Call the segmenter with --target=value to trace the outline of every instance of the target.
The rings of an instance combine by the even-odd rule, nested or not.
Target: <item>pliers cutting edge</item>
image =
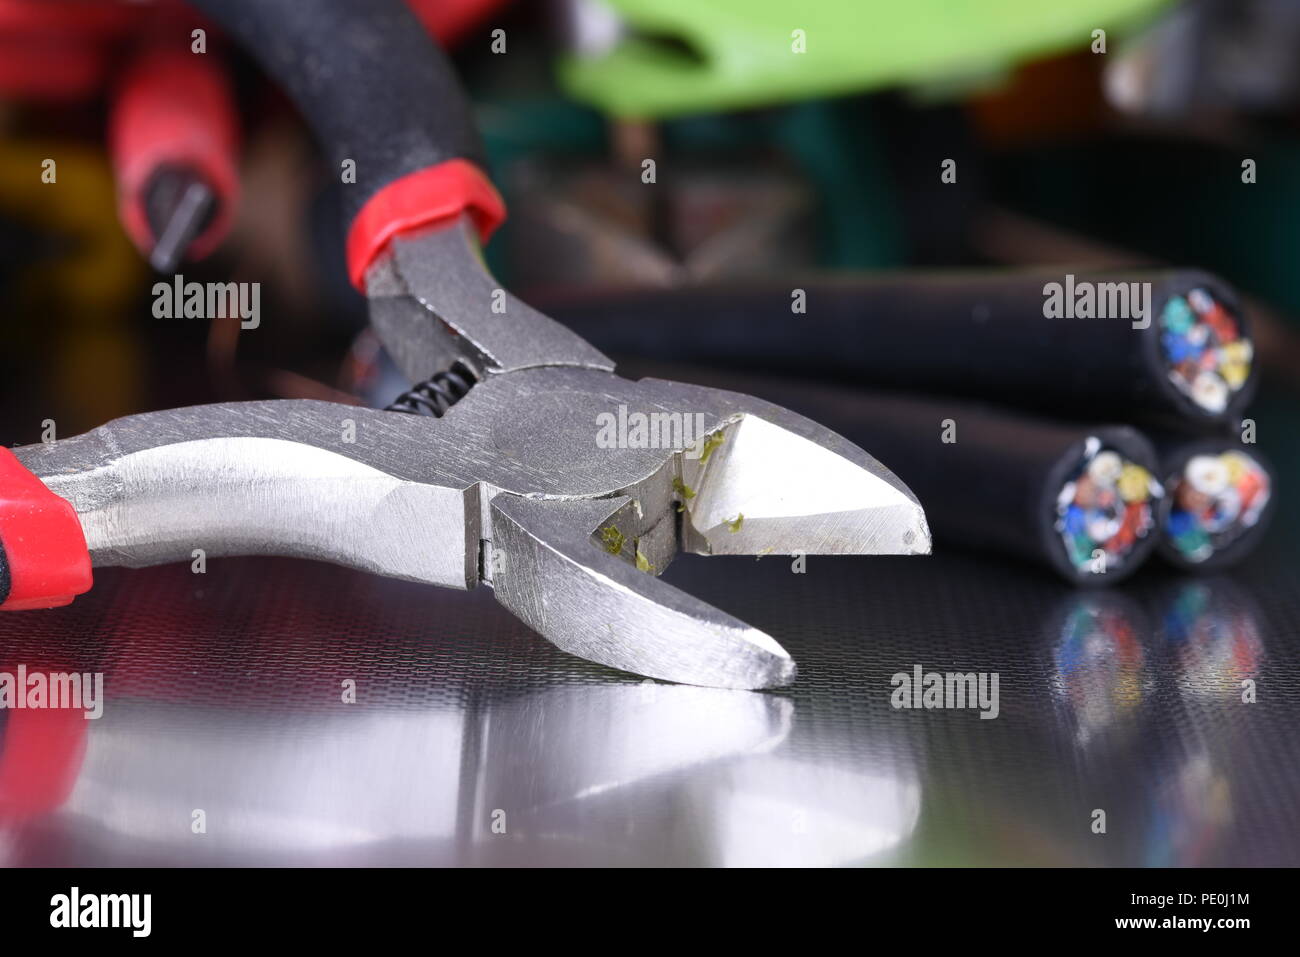
[[[291,0],[203,0],[199,4],[247,46],[291,93],[336,159],[354,159],[359,179],[348,244],[351,275],[369,297],[372,325],[403,373],[427,389],[435,417],[303,400],[252,401],[159,411],[117,420],[83,435],[16,449],[0,463],[4,606],[23,609],[63,604],[90,586],[90,564],[143,566],[207,555],[279,554],[325,560],[400,579],[463,588],[483,583],[520,619],[565,651],[621,669],[675,682],[747,689],[790,684],[796,664],[774,639],[657,578],[679,549],[707,555],[928,553],[930,540],[923,510],[908,489],[866,452],[805,418],[747,395],[658,380],[629,381],[614,374],[614,363],[576,335],[503,291],[480,263],[478,242],[505,210],[480,169],[467,105],[443,57],[400,2],[296,4]],[[602,414],[643,417],[663,428],[629,442],[598,442]],[[367,97],[349,83],[392,87],[370,108],[383,143],[357,139]],[[426,121],[413,104],[436,110]]]

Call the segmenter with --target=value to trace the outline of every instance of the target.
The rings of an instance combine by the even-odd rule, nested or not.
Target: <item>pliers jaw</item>
[[[484,577],[507,608],[563,650],[621,669],[677,682],[742,689],[778,687],[794,681],[796,664],[774,638],[656,578],[681,548],[703,554],[904,554],[929,552],[930,538],[922,508],[906,487],[864,451],[808,420],[751,396],[659,380],[632,382],[604,372],[571,368],[534,368],[492,378],[447,415],[491,419],[497,478],[484,487]],[[648,434],[611,444],[601,428],[617,422],[699,423],[699,431],[662,429],[677,441],[654,443]],[[504,475],[527,476],[521,485]]]
[[[601,529],[614,528],[620,513],[634,509],[631,499],[582,500],[560,503],[501,496],[493,504],[493,528],[505,560],[494,584],[497,599],[520,619],[567,652],[626,671],[681,683],[743,689],[785,686],[794,681],[798,669],[789,654],[773,638],[610,554],[598,539]]]
[[[383,253],[367,271],[365,284],[372,325],[400,370],[413,382],[421,381],[461,360],[485,375],[539,366],[575,366],[613,371],[614,363],[578,335],[509,294],[487,271],[481,259],[477,229],[470,214],[464,213],[454,219],[394,236]]]

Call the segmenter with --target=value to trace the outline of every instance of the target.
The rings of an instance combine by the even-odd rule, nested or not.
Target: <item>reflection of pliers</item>
[[[679,547],[702,554],[926,553],[930,539],[923,512],[910,491],[866,453],[840,437],[782,408],[739,394],[655,380],[632,382],[613,375],[613,363],[580,338],[499,289],[477,258],[478,239],[504,214],[498,196],[471,159],[476,151],[467,109],[448,67],[400,3],[202,0],[292,93],[339,164],[353,161],[355,212],[348,241],[351,273],[369,296],[373,325],[404,373],[418,383],[395,407],[427,416],[307,401],[258,401],[162,411],[121,419],[81,436],[15,450],[17,461],[0,462],[15,505],[0,513],[10,608],[60,604],[89,587],[88,563],[139,566],[209,555],[284,554],[327,560],[402,579],[466,588],[484,582],[522,620],[568,652],[623,669],[685,683],[751,688],[788,684],[795,664],[772,638],[657,579]],[[426,123],[409,116],[416,105],[437,104],[438,114]]]

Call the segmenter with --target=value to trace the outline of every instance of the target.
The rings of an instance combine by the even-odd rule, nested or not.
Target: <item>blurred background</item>
[[[1257,552],[1229,576],[1195,577],[1153,567],[1121,589],[1078,593],[1033,566],[955,549],[928,559],[826,559],[821,572],[793,576],[780,560],[743,566],[683,558],[668,577],[778,636],[801,664],[801,682],[785,693],[755,696],[642,684],[545,647],[483,595],[455,595],[308,564],[266,559],[232,560],[197,586],[185,568],[108,572],[72,608],[0,621],[2,660],[105,670],[121,704],[91,728],[31,730],[67,751],[47,787],[0,812],[0,860],[12,863],[746,863],[1295,864],[1296,704],[1300,699],[1300,521],[1291,500],[1300,474],[1300,306],[1300,0],[911,0],[907,3],[755,0],[408,0],[426,28],[448,49],[472,97],[492,172],[512,214],[485,251],[492,270],[512,292],[564,320],[567,304],[689,288],[964,267],[1196,267],[1216,274],[1240,292],[1256,344],[1258,441],[1277,469],[1277,517]],[[382,405],[403,388],[366,329],[366,304],[345,276],[340,186],[290,104],[240,51],[176,0],[0,0],[0,306],[6,319],[0,434],[7,445],[39,441],[47,419],[66,437],[130,412],[207,402],[285,396]],[[1002,671],[1004,717],[898,715],[887,706],[888,675],[915,663]],[[192,91],[202,164],[159,177],[131,123],[157,69]],[[179,270],[187,280],[261,282],[262,322],[154,318],[152,283]],[[176,214],[178,189],[202,173],[213,195],[174,268],[155,273],[156,233]],[[833,427],[860,383],[827,376],[802,411]],[[360,724],[323,704],[340,672],[371,681]],[[779,400],[764,384],[797,375],[779,350],[727,386]],[[709,376],[684,348],[680,366],[626,352],[627,368],[687,379]],[[167,51],[198,27],[207,30],[207,55],[167,74]],[[226,823],[206,845],[190,841],[188,809],[205,805]],[[1085,817],[1097,805],[1118,811],[1113,841],[1091,841]],[[484,816],[497,807],[521,809],[511,839],[494,844]],[[1244,679],[1261,681],[1260,704],[1239,705]],[[57,185],[41,181],[44,159],[57,158]],[[528,730],[543,723],[559,731],[540,743]],[[645,158],[655,159],[655,189],[643,183]],[[817,55],[771,57],[803,43]]]
[[[651,288],[837,271],[984,266],[1175,264],[1214,271],[1254,300],[1250,315],[1270,393],[1298,382],[1300,296],[1291,280],[1300,160],[1294,149],[1300,8],[1287,0],[1183,3],[1143,0],[1043,4],[1019,0],[957,5],[921,0],[905,8],[820,0],[800,12],[816,56],[772,58],[761,51],[797,44],[784,3],[565,0],[557,3],[412,0],[411,6],[447,45],[475,102],[492,169],[512,214],[486,253],[503,284],[538,303],[602,289]],[[236,323],[154,319],[148,233],[123,224],[145,147],[122,133],[142,98],[140,79],[200,21],[176,0],[4,0],[0,3],[1,297],[13,321],[4,379],[14,399],[4,405],[9,443],[33,441],[47,416],[69,435],[121,414],[175,404],[264,396],[362,393],[370,366],[363,300],[344,275],[337,183],[285,98],[213,30],[202,77],[167,74],[210,96],[193,112],[215,129],[205,160],[238,180],[221,186],[206,228],[180,265],[187,280],[260,281],[267,323],[240,336]],[[58,157],[58,188],[40,181],[45,157]],[[642,160],[655,158],[658,189],[643,189]],[[1258,164],[1257,184],[1241,182],[1246,157]],[[941,163],[956,161],[956,183],[939,182]]]

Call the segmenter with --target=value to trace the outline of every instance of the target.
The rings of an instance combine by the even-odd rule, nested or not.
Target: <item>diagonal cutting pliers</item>
[[[0,452],[0,608],[37,608],[64,604],[90,587],[90,565],[144,566],[206,555],[278,554],[325,560],[400,579],[463,588],[486,584],[512,613],[563,650],[623,670],[683,683],[750,689],[786,685],[795,678],[795,662],[774,639],[657,578],[679,549],[706,555],[927,553],[931,542],[923,510],[908,488],[863,450],[810,420],[747,395],[653,379],[628,381],[590,343],[503,291],[482,265],[478,244],[504,215],[503,203],[482,171],[468,106],[446,61],[401,2],[202,0],[197,4],[246,45],[296,100],[340,169],[350,160],[356,176],[347,246],[351,278],[368,296],[372,325],[404,374],[418,384],[388,411],[306,400],[251,401],[159,411],[118,419],[83,435]]]

